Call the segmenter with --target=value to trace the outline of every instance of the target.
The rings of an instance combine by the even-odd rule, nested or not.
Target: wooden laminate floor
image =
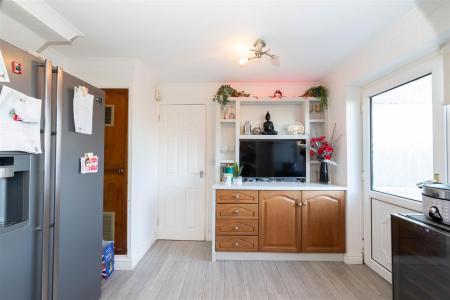
[[[169,241],[159,240],[150,250],[133,271],[115,271],[111,277],[103,283],[101,299],[285,299],[391,299],[391,285],[364,265],[349,265],[339,262],[301,262],[257,261],[220,261],[213,263],[209,261],[211,244],[207,242],[177,241]]]

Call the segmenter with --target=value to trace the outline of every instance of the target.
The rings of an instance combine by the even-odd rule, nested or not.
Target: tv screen
[[[240,164],[244,166],[242,173],[242,177],[263,177],[290,178],[294,177],[299,178],[306,178],[306,140],[240,140],[239,154],[240,160]]]

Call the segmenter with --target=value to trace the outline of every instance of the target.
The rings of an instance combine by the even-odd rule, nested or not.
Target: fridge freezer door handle
[[[62,120],[62,109],[63,87],[64,73],[62,67],[57,67],[56,74],[56,136],[55,138],[56,142],[54,174],[54,218],[52,222],[53,226],[53,282],[52,286],[53,288],[52,295],[53,299],[59,299],[59,251],[60,235],[59,231],[60,225],[60,189],[61,167],[61,142]]]
[[[36,230],[38,232],[42,231],[42,265],[41,276],[42,280],[41,299],[49,299],[49,289],[48,291],[50,277],[49,268],[50,232],[49,224],[50,224],[51,189],[51,122],[52,124],[51,115],[51,104],[52,82],[52,63],[48,59],[45,63],[44,100],[44,176],[43,199],[43,213],[42,226],[37,227]]]

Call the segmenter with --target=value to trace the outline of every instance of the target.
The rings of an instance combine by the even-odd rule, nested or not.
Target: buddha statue
[[[264,122],[263,126],[263,130],[262,134],[265,135],[277,135],[278,133],[278,132],[274,130],[274,127],[273,122],[270,121],[270,119],[271,117],[269,112],[267,112],[265,116],[266,122]]]

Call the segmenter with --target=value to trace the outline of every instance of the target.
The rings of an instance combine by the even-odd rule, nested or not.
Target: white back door
[[[204,240],[205,204],[205,171],[206,127],[206,110],[204,105],[160,105],[159,155],[159,186],[158,201],[159,205],[158,234],[158,239],[191,240]]]

